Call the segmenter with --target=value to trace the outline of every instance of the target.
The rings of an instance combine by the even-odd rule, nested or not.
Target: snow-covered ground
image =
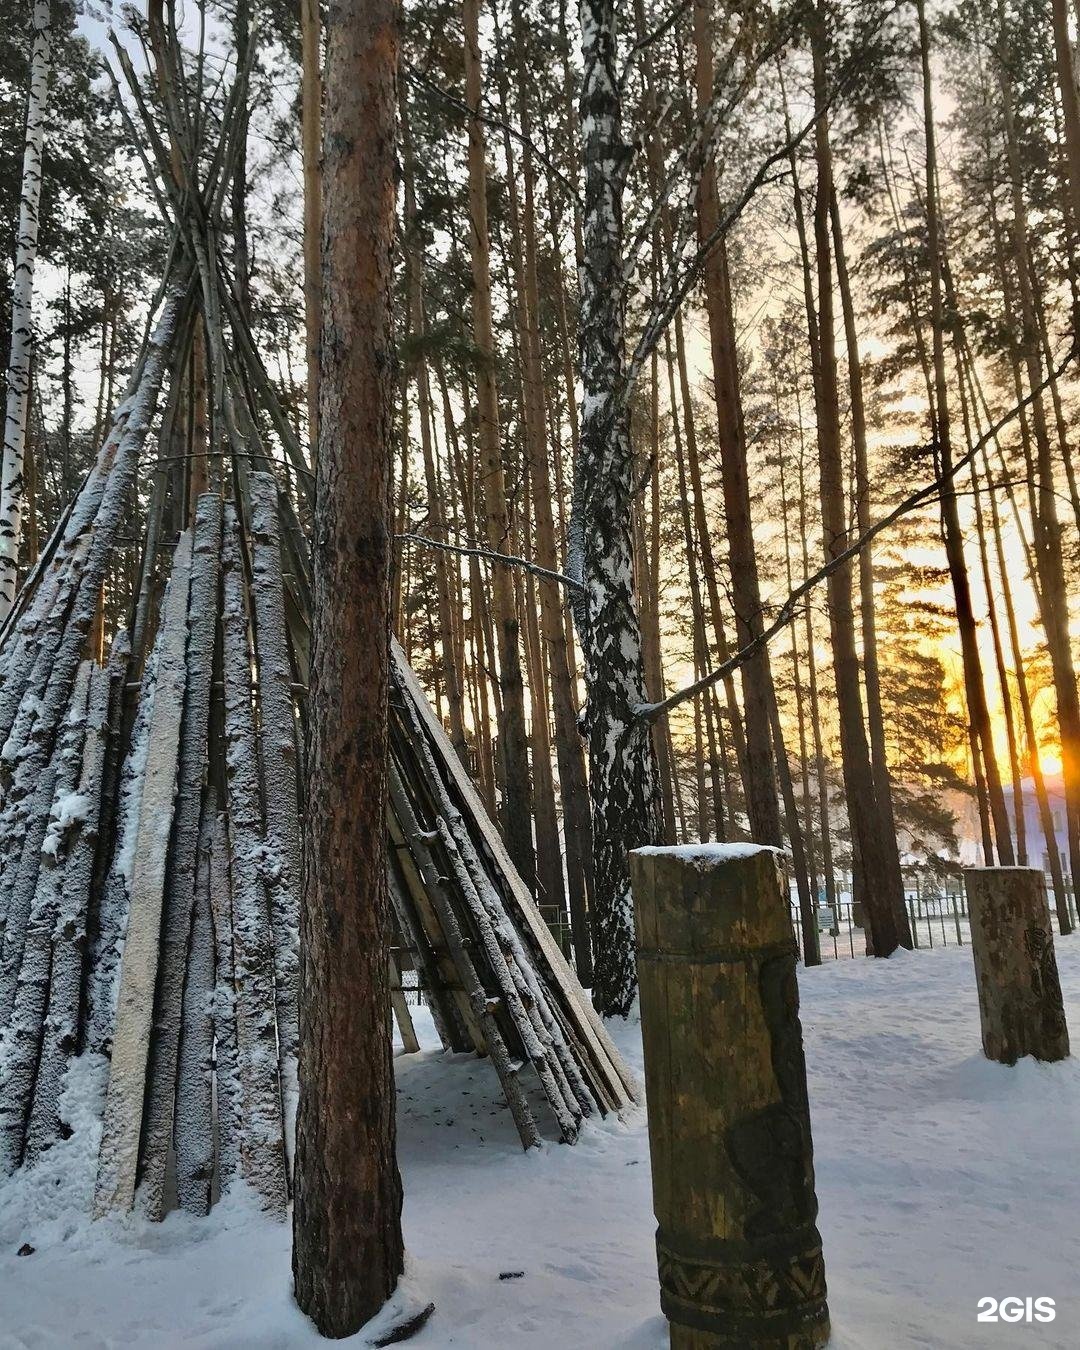
[[[819,1198],[836,1350],[1080,1345],[1080,938],[1057,944],[1077,1058],[1051,1067],[1027,1061],[1010,1070],[981,1058],[970,949],[924,951],[885,962],[839,961],[801,975]],[[412,1343],[420,1350],[663,1350],[668,1338],[657,1304],[645,1115],[590,1127],[578,1145],[522,1155],[489,1065],[432,1051],[399,1059],[399,1137],[410,1267],[403,1295],[407,1302],[434,1300],[436,1312]],[[290,1300],[289,1231],[260,1218],[241,1197],[230,1197],[202,1222],[175,1213],[163,1223],[90,1223],[83,1217],[94,1131],[83,1127],[37,1169],[0,1189],[0,1347],[308,1348],[321,1342]],[[980,1325],[975,1321],[979,1297],[1030,1296],[1056,1300],[1054,1323]],[[84,1072],[71,1093],[84,1119],[92,1117],[94,1074]],[[614,1029],[629,1060],[640,1066],[639,1030],[632,1022]]]

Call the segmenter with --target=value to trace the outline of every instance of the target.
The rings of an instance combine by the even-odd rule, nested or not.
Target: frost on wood
[[[139,818],[139,810],[146,769],[150,722],[153,711],[162,634],[160,632],[143,671],[139,703],[128,750],[121,770],[114,827],[115,842],[90,933],[91,954],[88,987],[88,1026],[86,1039],[89,1049],[99,1053],[108,1053],[111,1046],[117,994],[117,981],[130,901],[130,892]]]
[[[49,853],[40,848],[32,898],[29,905],[10,1005],[3,1010],[7,1025],[0,1043],[0,1173],[9,1174],[21,1160],[48,999],[52,962],[52,940],[64,884],[64,860],[59,854],[59,835]],[[48,831],[63,815],[66,803],[75,793],[80,773],[92,663],[82,663],[48,780],[54,784],[52,809],[48,817]]]
[[[61,1133],[60,1100],[64,1073],[77,1046],[80,1004],[86,948],[87,914],[97,836],[113,669],[124,664],[123,644],[115,645],[109,667],[92,669],[78,792],[91,805],[64,841],[62,893],[54,927],[49,997],[25,1150],[26,1159],[32,1160],[57,1140]]]
[[[195,1215],[209,1213],[214,1162],[212,1066],[214,1030],[215,951],[210,891],[212,876],[212,814],[203,820],[198,846],[198,865],[190,927],[177,1067],[175,1129],[176,1182],[179,1205]]]
[[[166,1174],[177,1089],[177,1056],[181,1033],[181,1006],[195,893],[200,820],[206,763],[212,675],[220,580],[222,504],[218,494],[205,494],[198,500],[192,558],[186,658],[186,680],[178,762],[176,804],[161,931],[160,962],[149,1073],[148,1101],[140,1182],[140,1198],[148,1216],[158,1219],[164,1217]]]
[[[238,523],[233,507],[226,507],[223,553],[223,655],[227,797],[232,889],[233,951],[239,1070],[243,1093],[243,1123],[240,1141],[241,1171],[271,1212],[284,1215],[287,1191],[275,1005],[273,936],[262,864],[265,855],[251,682],[251,656]]]
[[[238,1057],[231,891],[227,832],[224,813],[213,813],[209,826],[210,888],[214,936],[215,980],[213,1006],[218,1143],[217,1156],[219,1185],[223,1194],[240,1172],[240,1143],[243,1103]]]
[[[259,685],[259,755],[265,805],[265,841],[268,859],[267,884],[273,919],[277,1005],[283,1060],[296,1055],[300,857],[296,732],[292,691],[292,676],[287,645],[278,514],[278,486],[272,474],[257,473],[250,477],[252,556],[252,586]]]
[[[185,657],[192,536],[186,532],[180,536],[164,603],[153,712],[149,722],[145,770],[131,879],[130,901],[123,953],[95,1203],[96,1214],[131,1208],[134,1197],[148,1055],[159,954],[159,941],[166,866],[176,784],[180,720],[186,680]]]

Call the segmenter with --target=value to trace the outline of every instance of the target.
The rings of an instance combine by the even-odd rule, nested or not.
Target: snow
[[[752,857],[762,853],[769,853],[784,857],[784,850],[773,846],[742,842],[728,843],[706,842],[696,842],[680,845],[643,846],[632,851],[632,856],[648,857],[677,856],[702,871],[724,862]]]
[[[53,804],[45,838],[42,844],[41,852],[56,858],[65,832],[74,824],[85,822],[88,818],[92,803],[89,797],[76,791],[72,791],[58,798]]]
[[[1080,1113],[1080,1058],[1053,1065],[1024,1061],[1010,1070],[981,1057],[970,948],[913,952],[894,960],[838,962],[800,973],[819,1199],[836,1350],[958,1350],[985,1345],[1074,1348],[1080,1300],[1074,1275],[1080,1255],[1080,1173],[1075,1164]],[[420,1350],[663,1350],[668,1342],[657,1296],[647,1143],[644,1112],[584,1125],[578,1144],[522,1152],[489,1064],[440,1052],[426,1009],[414,1010],[423,1052],[398,1058],[400,1157],[409,1270],[400,1298],[411,1310],[434,1300],[436,1312],[412,1342]],[[235,1187],[206,1220],[175,1212],[157,1226],[137,1216],[91,1224],[84,1216],[98,1128],[93,1122],[94,1066],[79,1061],[65,1102],[75,1134],[0,1189],[1,1347],[217,1347],[221,1350],[291,1350],[321,1343],[290,1299],[289,1228],[264,1217],[251,1195]],[[1058,1313],[1053,1324],[988,1328],[975,1322],[979,1297],[1053,1297]],[[1059,960],[1075,1048],[1080,1052],[1080,938],[1058,940]],[[625,1056],[640,1070],[640,1031],[633,1020],[612,1026]],[[37,1250],[16,1256],[24,1241]]]

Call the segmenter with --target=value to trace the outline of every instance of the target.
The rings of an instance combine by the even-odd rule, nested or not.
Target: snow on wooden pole
[[[83,804],[79,814],[73,814],[65,849],[62,897],[54,931],[49,997],[23,1161],[32,1161],[61,1136],[60,1097],[66,1068],[77,1046],[87,935],[87,915],[101,807],[102,786],[109,730],[109,707],[114,673],[127,665],[124,645],[115,643],[108,667],[95,669],[91,674],[86,727],[78,792]]]
[[[299,893],[301,866],[297,768],[297,740],[286,629],[278,507],[278,486],[273,474],[253,473],[248,481],[251,506],[252,582],[251,589],[255,622],[255,648],[258,665],[260,713],[259,730],[259,756],[265,804],[266,847],[270,861],[268,887],[273,923],[279,1035],[284,1079],[294,1078],[298,1031],[297,1020]]]
[[[191,534],[180,535],[165,600],[153,711],[149,722],[145,771],[140,802],[116,1016],[94,1206],[95,1216],[131,1209],[134,1198],[160,949],[161,922],[169,842],[172,822],[185,683],[189,579],[191,562]]]
[[[177,1100],[177,1061],[198,863],[198,848],[206,763],[213,659],[219,604],[222,522],[222,502],[217,494],[205,493],[196,502],[189,605],[185,698],[181,728],[173,828],[161,930],[161,946],[140,1183],[140,1201],[150,1219],[163,1219],[166,1206],[166,1170]]]
[[[43,147],[52,56],[51,11],[49,0],[36,0],[33,12],[34,43],[32,49],[18,227],[12,289],[11,343],[6,382],[6,404],[2,464],[0,468],[0,623],[6,618],[14,601],[25,492],[24,462],[33,340],[32,304],[38,241]]]
[[[966,868],[964,876],[969,903],[973,954],[977,981],[983,1049],[988,1059],[1011,1065],[1026,1054],[1047,1062],[1068,1057],[1069,1041],[1058,972],[1044,875],[1039,869],[1018,867]]]
[[[72,814],[78,815],[83,804],[75,791],[80,774],[92,664],[87,661],[80,666],[70,708],[63,726],[55,758],[53,797],[45,836],[36,849],[39,864],[12,995],[11,1014],[4,1032],[4,1049],[0,1059],[0,1175],[9,1175],[21,1160],[38,1065],[53,965],[53,934],[63,893],[65,855],[61,847]]]
[[[231,894],[238,1063],[243,1102],[240,1156],[242,1173],[273,1214],[285,1217],[287,1186],[283,1112],[278,1065],[278,1030],[274,997],[273,937],[264,877],[265,846],[252,697],[248,611],[245,603],[243,563],[235,508],[226,505],[223,552],[223,661],[228,833],[231,862]]]
[[[636,850],[630,855],[638,949],[637,956],[662,1307],[669,1320],[671,1350],[707,1350],[723,1347],[805,1350],[826,1343],[829,1333],[823,1253],[817,1226],[812,1147],[796,977],[796,949],[780,870],[774,851],[758,846],[698,846]]]
[[[213,1094],[214,1003],[216,960],[211,896],[212,874],[212,837],[215,815],[212,801],[204,815],[199,837],[197,876],[191,915],[186,976],[183,986],[183,1005],[176,1080],[175,1147],[177,1199],[181,1207],[189,1212],[202,1215],[209,1213],[214,1165]]]

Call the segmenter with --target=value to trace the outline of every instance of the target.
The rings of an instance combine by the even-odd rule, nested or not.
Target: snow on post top
[[[732,843],[698,842],[678,845],[644,846],[631,851],[631,856],[643,857],[660,856],[672,856],[679,857],[703,871],[726,862],[747,858],[762,853],[767,853],[783,857],[784,850],[778,847],[753,843]]]

